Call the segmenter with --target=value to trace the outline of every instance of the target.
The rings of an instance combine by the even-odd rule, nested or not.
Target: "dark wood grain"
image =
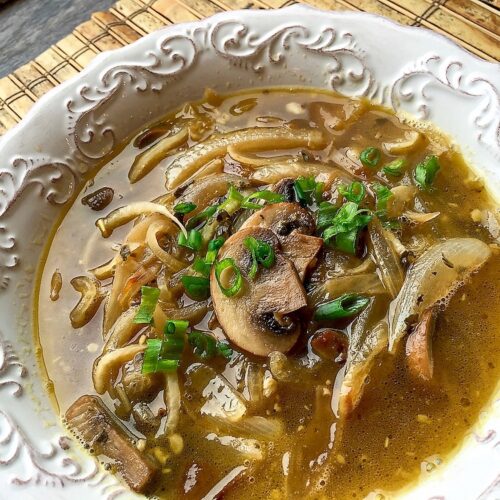
[[[89,19],[92,12],[100,10],[107,10],[115,2],[111,0],[11,0],[6,3],[0,5],[0,77],[10,73],[20,66],[28,62],[56,42],[68,34],[79,24]]]

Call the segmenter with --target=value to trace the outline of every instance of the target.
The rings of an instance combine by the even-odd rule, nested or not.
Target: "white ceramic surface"
[[[101,55],[76,78],[63,84],[41,99],[21,124],[0,139],[0,499],[97,499],[128,498],[132,495],[114,478],[98,468],[95,462],[66,437],[53,412],[43,386],[34,354],[32,314],[36,267],[51,227],[68,199],[79,188],[83,175],[111,151],[122,139],[183,101],[201,96],[205,85],[221,91],[266,85],[308,85],[331,88],[348,95],[364,95],[400,111],[431,120],[458,142],[473,165],[485,176],[496,194],[500,194],[500,66],[478,59],[442,36],[424,29],[404,27],[377,16],[355,13],[327,12],[296,6],[277,11],[242,11],[225,13],[196,23],[173,26],[150,35],[125,48]],[[491,403],[458,454],[452,460],[423,469],[421,484],[404,494],[407,499],[473,499],[490,500],[500,498],[500,403]]]

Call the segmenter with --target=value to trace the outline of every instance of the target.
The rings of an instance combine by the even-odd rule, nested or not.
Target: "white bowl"
[[[474,167],[486,178],[493,193],[500,195],[500,66],[480,60],[442,36],[424,29],[405,27],[370,14],[326,12],[300,6],[275,11],[250,10],[224,13],[199,22],[172,26],[152,34],[123,49],[101,55],[75,78],[57,87],[39,101],[21,123],[0,140],[0,469],[1,498],[17,499],[44,498],[101,499],[133,496],[114,477],[101,470],[64,432],[50,404],[37,363],[33,339],[33,317],[37,266],[52,228],[59,214],[82,184],[83,175],[101,161],[121,141],[143,125],[164,115],[171,107],[200,96],[207,85],[220,91],[267,85],[306,85],[331,88],[348,95],[363,95],[396,109],[433,121],[456,141]],[[490,404],[459,452],[431,473],[423,472],[419,484],[402,494],[405,498],[498,499],[500,494],[500,428],[499,405]]]

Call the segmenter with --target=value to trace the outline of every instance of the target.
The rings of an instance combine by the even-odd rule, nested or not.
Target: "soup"
[[[138,492],[161,498],[363,498],[371,492],[395,491],[442,465],[461,441],[493,393],[499,373],[500,276],[497,209],[481,184],[446,137],[422,125],[405,123],[388,110],[367,102],[317,90],[272,88],[221,96],[208,89],[202,101],[189,103],[129,140],[86,186],[55,231],[42,272],[38,305],[39,341],[49,384],[64,422],[86,448]]]

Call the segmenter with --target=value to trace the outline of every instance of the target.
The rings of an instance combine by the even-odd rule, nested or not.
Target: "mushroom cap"
[[[302,207],[298,203],[286,202],[267,205],[248,218],[242,226],[244,228],[253,226],[271,229],[277,236],[282,246],[283,254],[292,261],[302,281],[308,269],[316,260],[317,255],[323,246],[323,239],[311,235],[315,232],[316,225],[313,217],[310,212]]]
[[[311,213],[297,203],[289,202],[283,202],[279,203],[269,204],[256,212],[247,219],[241,229],[252,226],[261,227],[271,229],[277,236],[280,241],[284,238],[292,233],[292,231],[296,230],[303,234],[310,235],[314,234],[316,226],[315,221]]]
[[[224,295],[217,282],[213,268],[210,281],[211,294],[217,318],[229,339],[239,347],[256,355],[266,356],[273,351],[288,352],[296,342],[300,333],[300,324],[288,315],[307,305],[306,293],[293,264],[281,252],[279,240],[271,230],[257,227],[247,227],[234,234],[224,243],[219,253],[219,259],[232,258],[244,277],[241,289],[237,295],[230,297]],[[248,276],[252,261],[251,252],[243,245],[246,237],[252,237],[270,244],[275,252],[275,262],[269,269],[259,266],[257,274],[252,281]]]

